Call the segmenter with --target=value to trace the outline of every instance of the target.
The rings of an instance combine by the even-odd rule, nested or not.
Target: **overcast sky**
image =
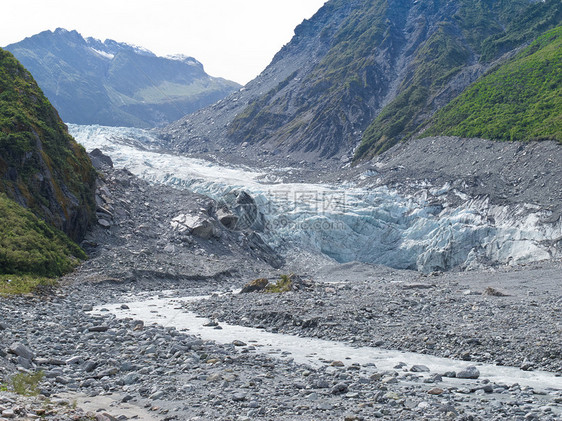
[[[180,53],[191,56],[202,62],[207,72],[213,76],[220,76],[244,84],[259,74],[269,63],[277,51],[292,38],[294,28],[306,18],[310,18],[327,0],[73,0],[14,0],[5,8],[0,31],[0,46],[5,46],[45,30],[53,30],[60,27],[70,30],[75,29],[86,37],[91,36],[103,40],[108,38],[145,47],[159,55],[164,55]]]

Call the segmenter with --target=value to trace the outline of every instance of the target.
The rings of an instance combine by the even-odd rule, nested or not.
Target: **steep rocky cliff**
[[[85,233],[95,209],[93,192],[96,174],[84,149],[69,135],[66,127],[56,111],[45,97],[31,75],[9,52],[0,49],[0,191],[6,194],[8,198],[27,208],[54,227],[63,231],[75,240],[80,240]]]
[[[382,152],[398,142],[415,134],[436,111],[446,105],[493,66],[508,60],[517,50],[547,30],[559,24],[562,18],[562,4],[557,0],[534,1],[530,0],[455,0],[451,1],[391,0],[330,0],[314,16],[296,28],[294,38],[276,56],[265,71],[243,89],[217,104],[188,116],[166,128],[164,137],[170,147],[180,151],[254,150],[263,156],[286,155],[312,161],[322,158],[360,159]]]

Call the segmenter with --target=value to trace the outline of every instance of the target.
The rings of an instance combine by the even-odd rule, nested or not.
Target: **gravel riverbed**
[[[471,372],[461,387],[453,385],[447,379],[453,373],[428,373],[423,365],[398,365],[390,371],[343,361],[325,361],[321,367],[298,364],[281,349],[275,354],[260,353],[260,344],[240,341],[224,344],[204,340],[173,327],[147,324],[133,318],[118,319],[108,311],[92,312],[93,305],[106,305],[134,300],[135,294],[154,295],[165,289],[178,296],[207,294],[216,289],[229,290],[233,284],[201,281],[200,282],[107,283],[66,285],[61,290],[41,296],[0,299],[1,326],[0,345],[1,380],[6,382],[16,370],[44,371],[45,377],[40,385],[41,399],[33,402],[5,394],[0,395],[3,418],[87,419],[86,404],[96,419],[263,420],[476,419],[558,419],[561,413],[562,391],[549,388],[533,388],[516,384],[496,384]],[[384,270],[388,278],[370,286],[367,282],[322,284],[314,282],[312,290],[278,294],[236,294],[216,295],[207,300],[186,304],[201,314],[219,319],[218,329],[223,319],[235,323],[261,325],[269,329],[302,335],[306,334],[358,343],[382,342],[381,346],[409,348],[424,335],[423,345],[430,353],[455,355],[463,349],[473,361],[502,358],[503,363],[519,362],[525,352],[530,369],[540,368],[559,371],[560,353],[551,357],[559,345],[560,336],[556,329],[556,297],[539,285],[502,287],[511,297],[476,295],[481,289],[480,284],[458,282],[465,275],[417,278],[400,283],[391,278],[393,271]],[[540,307],[551,319],[526,316],[525,339],[517,349],[508,340],[519,335],[504,326],[510,319],[515,327],[520,320],[518,314]],[[376,310],[379,299],[394,309],[391,327],[386,314],[380,324],[363,309],[368,301]],[[493,312],[503,307],[502,319],[496,319],[498,328],[486,330],[475,315]],[[519,279],[534,270],[545,278],[557,272],[554,267],[506,271],[503,276]],[[458,331],[451,329],[457,312],[474,315]],[[414,301],[422,301],[417,311],[419,322],[405,316]],[[496,346],[489,339],[501,329],[507,342]],[[425,314],[424,300],[431,292],[433,313]],[[344,273],[380,272],[377,268],[363,268]],[[432,317],[443,322],[439,330],[427,321]],[[421,325],[428,325],[425,332],[415,333]],[[456,347],[454,338],[465,339]],[[534,345],[540,338],[545,347]],[[331,270],[334,279],[341,272]],[[209,323],[202,317],[201,325]]]
[[[260,326],[271,331],[348,342],[358,345],[377,346],[478,362],[483,362],[520,367],[524,370],[539,369],[562,373],[562,294],[559,287],[562,277],[560,261],[498,270],[442,274],[423,276],[414,272],[396,271],[359,264],[344,265],[314,276],[318,281],[312,288],[280,295],[262,293],[215,295],[209,299],[188,304],[190,309],[225,322],[247,326]],[[336,283],[325,283],[333,279]]]

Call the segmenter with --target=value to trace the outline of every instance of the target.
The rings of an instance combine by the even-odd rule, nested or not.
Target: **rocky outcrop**
[[[240,292],[243,293],[249,293],[259,291],[263,291],[269,283],[268,279],[264,278],[259,278],[249,282],[242,288]]]
[[[0,50],[0,91],[2,95],[0,99],[0,192],[4,192],[11,199],[30,210],[53,226],[63,231],[75,240],[80,240],[85,233],[94,213],[94,186],[96,173],[85,151],[68,133],[67,128],[56,111],[45,97],[28,71],[8,51]]]
[[[172,219],[171,224],[172,228],[180,233],[188,233],[207,240],[213,237],[217,237],[220,235],[218,230],[215,225],[214,221],[207,217],[199,214],[197,215],[181,214]]]
[[[221,280],[237,273],[255,273],[256,268],[269,270],[281,266],[284,262],[283,258],[262,240],[258,234],[250,230],[242,231],[231,230],[220,223],[215,212],[217,205],[214,200],[195,193],[166,186],[151,184],[136,177],[128,171],[106,167],[100,173],[96,189],[96,206],[97,222],[81,244],[90,257],[73,275],[73,279],[95,282],[102,280],[128,281],[135,280],[153,282],[160,279],[166,280],[207,279]]]

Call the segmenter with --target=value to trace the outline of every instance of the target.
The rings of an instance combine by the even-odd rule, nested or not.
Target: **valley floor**
[[[228,280],[75,283],[43,296],[0,299],[3,329],[0,341],[0,350],[13,351],[0,354],[2,377],[7,378],[17,365],[46,373],[39,390],[50,399],[33,402],[0,392],[0,407],[22,420],[26,414],[52,414],[45,419],[77,419],[84,407],[99,415],[137,417],[141,419],[211,420],[292,420],[449,419],[476,420],[525,419],[556,420],[562,415],[562,391],[560,327],[560,262],[507,270],[428,276],[365,265],[348,265],[325,268],[314,274],[309,288],[282,294],[227,292],[242,286],[243,280],[235,277]],[[350,345],[350,357],[307,365],[283,348],[266,351],[266,343],[243,336],[231,342],[224,321],[297,336],[312,336]],[[487,361],[520,367],[521,381],[504,382],[472,374],[452,369],[435,370],[423,354],[455,357],[485,373]],[[421,352],[404,355],[405,361],[392,367],[356,361],[352,348],[364,345]],[[188,310],[207,316],[195,323],[221,337],[221,326],[227,342],[199,339],[194,325],[187,330],[175,322]],[[140,300],[145,313],[163,318],[159,325],[144,318],[135,303]],[[156,305],[144,300],[156,296],[173,298],[168,304]],[[183,297],[210,295],[214,290],[223,292],[195,302]],[[32,360],[15,346],[22,342],[33,354]],[[322,355],[322,349],[309,348],[302,353]],[[550,370],[550,376],[535,370]],[[531,382],[529,374],[539,379]]]
[[[250,232],[232,231],[217,223],[213,202],[204,196],[142,181],[126,170],[106,168],[97,188],[98,223],[83,244],[92,258],[63,280],[59,289],[30,297],[0,298],[0,383],[6,383],[18,369],[45,372],[39,391],[49,399],[27,398],[0,391],[0,419],[27,419],[39,416],[53,420],[87,419],[87,410],[99,419],[242,420],[369,420],[373,419],[556,420],[562,416],[562,294],[562,261],[558,259],[521,266],[497,266],[471,272],[422,274],[361,263],[336,264],[304,256],[290,262]],[[436,186],[455,180],[472,195],[486,190],[498,204],[511,201],[501,197],[518,188],[517,178],[538,170],[538,176],[521,188],[528,197],[513,195],[515,203],[533,203],[547,210],[552,224],[560,224],[559,177],[549,186],[547,182],[562,170],[548,161],[560,162],[559,150],[546,143],[520,149],[501,145],[514,167],[526,151],[535,161],[521,165],[521,172],[498,176],[492,158],[484,153],[479,160],[488,170],[477,169],[484,177],[467,184],[461,173],[469,169],[442,162],[431,172],[432,162],[425,162],[416,175]],[[364,185],[397,184],[410,177],[398,163],[416,160],[408,148],[356,170],[355,177],[368,172]],[[248,281],[262,277],[274,280],[292,271],[312,281],[309,288],[283,294],[233,294]],[[182,215],[195,216],[212,223],[213,229],[203,223],[199,235],[188,235],[169,222]],[[301,343],[304,350],[278,348],[244,333],[257,331]],[[319,359],[325,351],[322,346],[343,346],[350,356]],[[391,349],[397,362],[390,364],[373,358]],[[251,328],[232,340],[232,324]],[[285,182],[311,178],[313,174],[288,174]],[[560,244],[559,239],[548,246],[556,253]],[[189,316],[192,320],[187,327],[179,322]],[[500,380],[505,368],[509,381]],[[449,191],[451,203],[459,197]],[[414,148],[440,148],[426,144]],[[472,140],[461,145],[470,150]],[[433,180],[431,174],[446,174]]]

